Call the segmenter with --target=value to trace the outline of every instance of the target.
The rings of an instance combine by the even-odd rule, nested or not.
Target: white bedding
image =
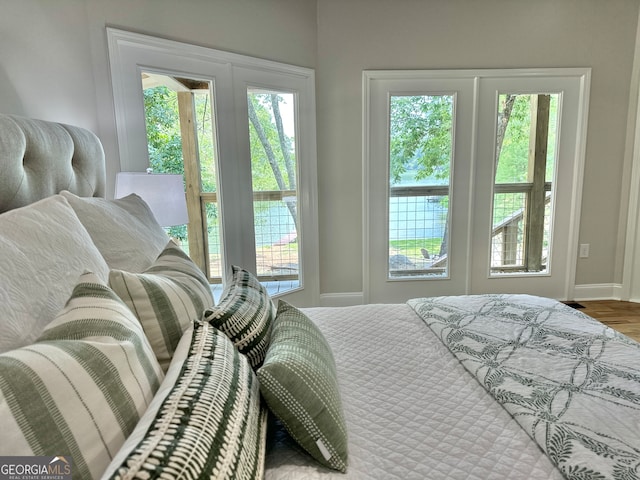
[[[528,435],[464,368],[407,304],[329,308],[302,309],[321,329],[332,347],[338,370],[342,397],[349,433],[349,467],[346,475],[325,469],[299,450],[282,429],[277,429],[267,455],[265,478],[293,480],[330,479],[487,479],[559,479],[563,477]]]

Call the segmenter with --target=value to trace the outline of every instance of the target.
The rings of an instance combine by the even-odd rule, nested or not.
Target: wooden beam
[[[541,94],[532,96],[531,107],[531,127],[528,181],[533,185],[528,196],[526,212],[525,264],[527,271],[536,272],[541,271],[543,267],[542,260],[542,253],[544,234],[545,190],[546,163],[549,125],[550,95]]]
[[[189,254],[192,259],[209,279],[209,271],[206,236],[204,235],[206,231],[206,217],[201,199],[200,165],[195,116],[194,97],[191,92],[177,92],[178,104],[185,176],[187,209],[189,218],[188,231]]]

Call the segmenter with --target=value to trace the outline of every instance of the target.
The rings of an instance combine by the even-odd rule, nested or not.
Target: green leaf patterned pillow
[[[184,331],[202,316],[204,310],[215,304],[207,278],[192,260],[174,242],[169,242],[152,266],[142,273],[133,273],[120,270],[111,270],[109,277],[109,285],[131,309],[139,320],[155,352],[160,365],[166,372],[176,347]]]
[[[93,273],[82,275],[64,309],[46,328],[36,343],[0,355],[0,417],[2,421],[1,449],[3,455],[38,456],[68,456],[72,458],[74,478],[99,478],[115,454],[133,430],[152,399],[163,378],[163,373],[138,321],[124,303]]]
[[[266,441],[266,407],[262,406],[257,379],[246,358],[235,349],[230,339],[206,322],[196,322],[190,340],[189,351],[176,379],[172,378],[177,363],[172,364],[167,377],[168,383],[175,382],[147,424],[144,420],[134,433],[135,438],[140,430],[144,436],[138,441],[123,448],[126,456],[116,459],[106,472],[112,479],[135,478],[194,478],[259,480],[263,478]]]
[[[232,275],[218,305],[204,311],[203,319],[226,334],[233,342],[240,352],[246,355],[253,368],[257,368],[262,362],[269,345],[271,326],[275,313],[273,304],[266,289],[252,273],[237,266],[232,266]]]
[[[338,386],[335,362],[330,346],[316,325],[300,311],[286,302],[280,301],[271,336],[271,343],[262,366],[257,372],[261,392],[271,410],[280,420],[296,442],[318,461],[324,465],[342,472],[346,471],[348,458],[346,425]]]

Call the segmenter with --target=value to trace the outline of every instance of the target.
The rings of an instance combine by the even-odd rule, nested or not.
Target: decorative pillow
[[[170,241],[151,267],[142,273],[134,273],[117,270],[112,270],[109,276],[109,284],[131,309],[140,321],[160,364],[165,371],[168,367],[175,349],[183,333],[194,321],[200,319],[205,309],[213,305],[214,301],[208,281],[204,274],[186,254],[174,243]]]
[[[94,243],[105,259],[111,269],[119,269],[137,273],[141,272],[149,267],[163,250],[169,240],[168,236],[164,229],[159,225],[150,209],[143,199],[134,194],[120,199],[112,200],[101,198],[88,198],[79,197],[67,191],[62,191],[61,195],[65,197],[92,238]]]
[[[73,460],[74,478],[98,478],[135,427],[151,401],[163,378],[163,374],[137,320],[123,302],[94,273],[83,274],[65,307],[34,344],[0,355],[0,417],[2,421],[2,455],[39,456],[69,455]]]
[[[229,339],[206,322],[196,322],[187,358],[180,370],[174,369],[175,362],[171,365],[170,373],[179,372],[175,379],[168,376],[164,382],[176,382],[150,418],[146,416],[133,434],[134,438],[144,431],[144,438],[132,445],[126,443],[127,458],[120,460],[122,451],[106,471],[112,479],[133,478],[188,478],[243,479],[250,480],[263,478],[266,441],[266,408],[262,407],[257,379],[246,358],[238,353]]]
[[[237,266],[232,266],[232,275],[222,295],[218,305],[205,311],[203,318],[231,338],[238,350],[249,358],[250,363],[255,369],[262,363],[269,344],[271,325],[275,314],[273,304],[266,289],[253,274]]]
[[[317,460],[324,465],[342,472],[346,472],[348,455],[346,425],[337,380],[336,366],[331,349],[317,326],[299,310],[285,302],[280,301],[271,336],[271,343],[263,365],[257,372],[261,392],[271,410],[280,420],[296,442]]]
[[[0,353],[32,343],[46,325],[52,321],[62,308],[69,297],[80,275],[86,270],[94,271],[99,277],[106,281],[108,277],[108,266],[73,210],[62,196],[55,195],[27,206],[0,214],[0,316],[3,328],[0,337]]]

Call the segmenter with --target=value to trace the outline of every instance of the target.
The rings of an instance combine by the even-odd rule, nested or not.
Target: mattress
[[[349,466],[346,475],[322,467],[299,449],[278,423],[272,420],[270,424],[265,476],[267,480],[356,479],[511,479],[516,478],[539,479],[559,479],[563,477],[533,440],[466,370],[408,304],[366,305],[352,307],[308,308],[303,310],[320,328],[331,345],[337,365],[341,392],[349,436]]]

